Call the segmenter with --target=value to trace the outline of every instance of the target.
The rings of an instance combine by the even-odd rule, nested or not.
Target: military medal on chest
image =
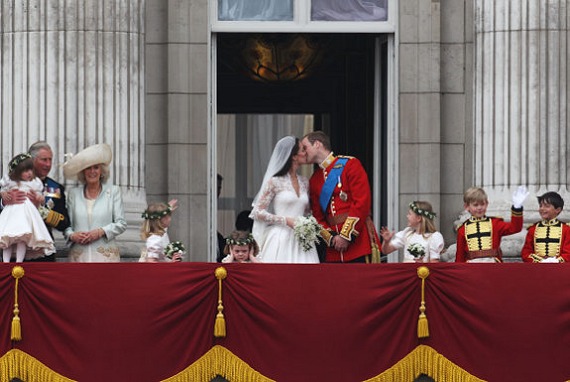
[[[342,201],[346,202],[348,198],[348,197],[347,193],[342,190],[342,183],[339,175],[337,186],[340,190],[339,196]]]

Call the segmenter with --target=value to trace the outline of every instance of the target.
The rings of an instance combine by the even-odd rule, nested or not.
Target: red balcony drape
[[[570,379],[570,266],[563,264],[428,264],[430,273],[425,286],[426,313],[430,337],[418,339],[417,328],[422,284],[415,264],[327,264],[305,265],[225,264],[227,278],[222,281],[222,301],[227,334],[225,338],[214,338],[214,326],[218,303],[218,281],[213,273],[220,264],[202,263],[159,264],[111,264],[23,263],[25,275],[19,282],[18,295],[22,334],[22,341],[11,341],[10,334],[13,315],[15,279],[10,275],[15,264],[0,264],[0,356],[14,349],[21,350],[62,376],[79,381],[160,381],[175,375],[198,360],[216,345],[223,346],[261,375],[277,381],[363,381],[382,374],[408,355],[420,345],[427,345],[471,375],[487,381],[564,381]]]

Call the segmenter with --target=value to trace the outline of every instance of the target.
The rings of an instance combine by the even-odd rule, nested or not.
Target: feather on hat
[[[98,164],[110,165],[112,158],[112,151],[110,145],[104,143],[100,144],[95,144],[84,149],[65,162],[63,166],[64,177],[71,180],[76,180],[79,173],[89,167]]]

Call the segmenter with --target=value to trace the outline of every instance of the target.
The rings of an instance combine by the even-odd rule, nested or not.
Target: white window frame
[[[387,117],[387,159],[386,170],[391,181],[382,188],[387,194],[387,226],[397,228],[399,220],[399,169],[398,108],[398,49],[399,43],[397,31],[397,0],[388,0],[388,16],[387,21],[376,22],[346,21],[341,22],[329,21],[310,21],[311,0],[294,0],[294,21],[218,21],[218,0],[211,0],[209,4],[210,31],[209,35],[210,55],[209,83],[208,88],[210,107],[208,118],[209,132],[208,139],[210,143],[208,165],[212,186],[217,182],[217,127],[216,123],[217,107],[217,82],[216,69],[217,33],[384,33],[389,34],[388,68]],[[209,189],[208,207],[210,211],[208,222],[211,232],[217,232],[217,202],[216,191]],[[375,188],[373,217],[377,226],[380,221],[380,175],[376,173],[372,176]],[[375,108],[375,146],[381,148],[379,125],[379,116],[381,111],[377,102]],[[215,262],[217,243],[210,234],[210,259]],[[380,150],[376,150],[374,161],[374,168],[379,169],[381,157]],[[388,255],[388,262],[398,262],[398,252]],[[379,101],[379,93],[374,96]],[[380,78],[378,71],[376,77]],[[375,88],[380,88],[378,83]]]
[[[210,7],[210,23],[212,32],[238,32],[283,33],[291,32],[316,33],[392,33],[396,32],[397,6],[397,0],[388,0],[388,14],[387,21],[310,21],[311,9],[311,0],[293,0],[293,21],[232,21],[218,20],[218,0],[209,1]]]

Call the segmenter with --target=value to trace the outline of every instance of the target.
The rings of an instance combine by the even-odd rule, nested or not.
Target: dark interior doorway
[[[385,182],[385,169],[374,169],[374,150],[380,149],[383,154],[379,163],[385,163],[385,149],[374,146],[374,111],[379,109],[381,141],[385,145],[386,108],[387,90],[386,84],[387,62],[387,44],[381,35],[369,34],[314,34],[308,35],[312,44],[317,46],[320,56],[307,77],[299,80],[263,81],[253,79],[244,62],[251,58],[244,58],[249,52],[248,39],[260,37],[271,42],[292,39],[299,34],[275,34],[219,33],[217,37],[217,109],[219,114],[310,114],[314,116],[315,129],[325,131],[331,138],[334,153],[354,156],[360,159],[368,173],[371,181],[375,170],[380,177],[381,184]],[[376,78],[377,67],[380,66],[380,78]],[[384,206],[380,206],[380,211],[385,211]],[[382,215],[381,220],[385,221],[386,217]]]

